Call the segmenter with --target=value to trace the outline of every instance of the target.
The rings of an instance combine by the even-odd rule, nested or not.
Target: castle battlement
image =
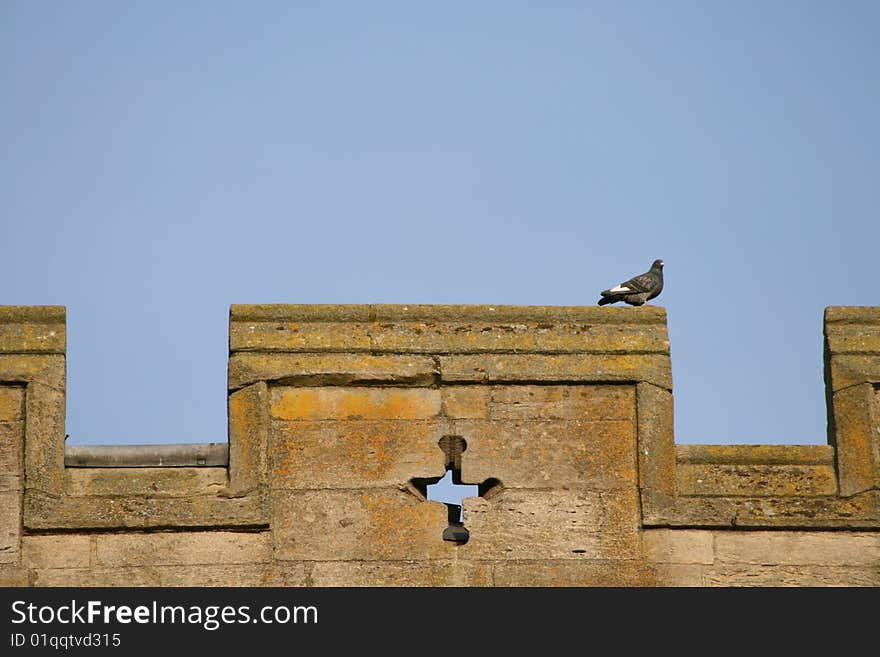
[[[880,585],[880,307],[831,307],[825,311],[825,362],[829,425],[828,445],[675,445],[673,430],[673,381],[664,308],[393,305],[234,305],[230,312],[228,379],[228,445],[65,447],[65,308],[0,305],[0,585],[180,585],[277,586],[408,585]],[[446,505],[426,498],[426,488],[450,471],[457,482],[478,485],[479,495],[464,499],[463,529]]]

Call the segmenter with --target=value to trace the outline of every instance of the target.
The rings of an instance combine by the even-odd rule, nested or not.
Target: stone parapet
[[[735,585],[880,585],[880,308],[828,308],[825,315],[825,357],[829,411],[829,445],[675,445],[672,369],[664,308],[386,305],[235,305],[230,310],[228,386],[229,445],[67,449],[64,443],[66,329],[64,307],[0,307],[0,585],[538,586]],[[427,490],[450,471],[455,482],[476,485],[479,494],[462,500],[465,534],[446,531],[453,516],[447,505],[428,499]]]

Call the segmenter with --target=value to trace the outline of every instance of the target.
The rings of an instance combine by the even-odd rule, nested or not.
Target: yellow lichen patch
[[[410,501],[391,498],[384,494],[366,494],[363,503],[370,520],[365,538],[371,552],[376,555],[386,555],[395,556],[405,554],[412,551],[413,545],[432,546],[434,552],[439,553],[448,548],[441,540],[442,529],[446,526],[447,514],[445,506],[439,503]]]
[[[15,421],[20,420],[22,416],[23,398],[23,389],[19,387],[13,387],[0,387],[0,421]]]
[[[351,463],[357,475],[366,479],[383,479],[396,460],[400,448],[389,433],[369,431],[354,431],[348,434],[345,449],[348,462]]]
[[[273,394],[271,413],[273,417],[288,420],[320,420],[327,419],[346,420],[369,419],[423,419],[438,416],[440,411],[440,394],[438,390],[419,388],[386,388],[352,387],[348,388],[284,388]]]
[[[280,488],[347,488],[389,486],[401,486],[414,476],[441,476],[445,470],[442,451],[436,447],[438,430],[431,421],[412,421],[401,423],[390,420],[352,421],[274,421],[273,426],[273,438],[271,442],[272,486]]]

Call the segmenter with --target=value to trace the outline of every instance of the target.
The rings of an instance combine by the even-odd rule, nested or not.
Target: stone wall
[[[64,457],[65,315],[62,307],[0,307],[0,585],[160,585],[301,586],[880,585],[880,308],[828,308],[825,315],[829,445],[798,446],[674,444],[672,380],[665,310],[659,307],[353,306],[240,306],[230,309],[229,440],[227,465],[72,467],[82,461]],[[444,503],[426,500],[426,487],[450,470],[459,482],[478,485],[479,496],[464,500],[465,541]]]

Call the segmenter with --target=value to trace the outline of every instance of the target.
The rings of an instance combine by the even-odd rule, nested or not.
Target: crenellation
[[[828,445],[675,445],[672,365],[663,307],[375,305],[235,305],[230,308],[228,383],[229,446],[218,461],[216,445],[166,446],[159,464],[150,450],[68,450],[64,444],[66,312],[61,306],[0,306],[0,586],[880,586],[880,307],[826,308],[824,341],[829,419]],[[425,487],[441,479],[450,468],[456,483],[479,485],[480,495],[462,500],[465,536],[444,539],[452,519],[445,503],[426,500]]]

